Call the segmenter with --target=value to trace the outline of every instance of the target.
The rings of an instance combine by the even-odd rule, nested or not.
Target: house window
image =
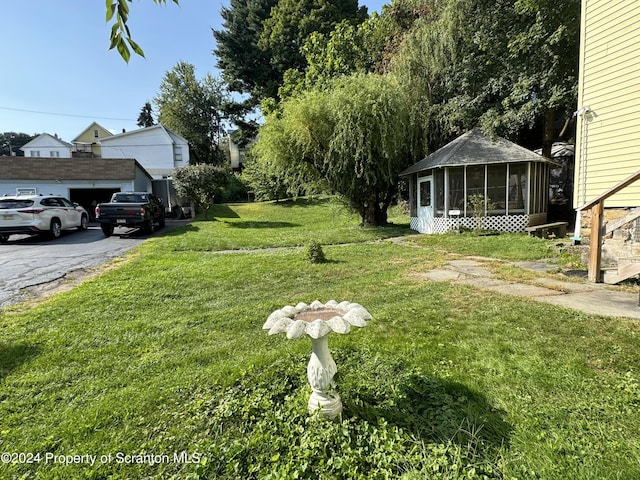
[[[93,131],[94,135],[94,138],[99,138],[99,133],[98,129],[94,129]]]
[[[58,151],[50,151],[50,157],[60,157],[60,152]]]
[[[174,161],[177,162],[182,162],[183,158],[182,157],[182,147],[180,146],[174,146]]]
[[[30,156],[33,157],[40,157],[40,151],[36,151],[32,150],[31,152],[30,150]]]
[[[420,201],[420,207],[431,207],[432,203],[431,192],[431,181],[427,180],[420,183],[420,193],[419,197]]]

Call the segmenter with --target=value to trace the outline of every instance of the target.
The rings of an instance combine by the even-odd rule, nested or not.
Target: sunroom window
[[[447,167],[448,205],[449,210],[459,210],[463,216],[474,216],[471,197],[480,195],[484,198],[484,215],[502,215],[521,214],[525,212],[525,203],[527,199],[527,185],[528,165],[524,163],[511,164],[478,165],[463,167]]]
[[[489,165],[487,168],[487,193],[489,213],[494,214],[502,215],[506,213],[506,193],[507,189],[506,185],[507,165]]]
[[[508,205],[509,213],[524,213],[525,209],[527,186],[527,164],[510,164],[509,166]]]
[[[460,167],[448,168],[449,190],[448,189],[449,200],[449,209],[454,209],[464,211],[465,200],[464,183],[464,168]]]

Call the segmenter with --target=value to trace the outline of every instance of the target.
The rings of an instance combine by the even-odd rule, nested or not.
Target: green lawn
[[[417,274],[443,262],[451,254],[478,254],[511,260],[557,257],[554,243],[517,234],[475,238],[467,235],[411,236],[401,245],[379,239],[408,233],[405,216],[394,217],[396,228],[360,229],[358,220],[330,199],[215,207],[216,221],[195,221],[191,226],[153,238],[99,276],[33,307],[19,306],[0,313],[0,451],[30,454],[1,458],[1,479],[375,478],[640,479],[640,383],[640,331],[635,321],[600,317],[457,285],[423,281]],[[318,421],[307,415],[309,339],[290,341],[283,335],[269,337],[261,328],[267,316],[278,307],[315,300],[356,300],[375,317],[367,327],[343,336],[333,334],[329,343],[338,367],[337,383],[345,409],[341,422]],[[216,250],[300,246],[314,239],[321,242],[329,262],[310,265],[299,248],[219,254]],[[66,466],[60,463],[64,455],[96,455],[96,463],[79,456]]]

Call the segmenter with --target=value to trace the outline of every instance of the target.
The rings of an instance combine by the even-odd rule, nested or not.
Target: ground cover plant
[[[16,306],[0,313],[0,451],[28,456],[1,457],[0,478],[19,479],[364,478],[491,478],[595,478],[640,478],[639,363],[639,330],[636,321],[592,315],[458,285],[420,280],[419,274],[477,245],[481,250],[519,260],[555,256],[553,242],[516,235],[477,238],[470,236],[410,236],[402,243],[379,240],[389,235],[389,229],[357,230],[357,220],[344,212],[333,236],[321,228],[336,222],[336,207],[329,200],[227,207],[228,220],[198,221],[180,231],[149,240],[121,262],[78,287],[35,306]],[[328,342],[338,366],[337,383],[345,408],[341,421],[324,422],[308,417],[306,367],[310,352],[308,338],[290,342],[282,336],[269,337],[260,329],[268,313],[287,304],[332,299],[362,302],[375,318],[367,326],[346,336],[333,335]],[[297,246],[321,235],[327,263],[310,264]],[[65,456],[96,455],[93,466],[88,457]]]

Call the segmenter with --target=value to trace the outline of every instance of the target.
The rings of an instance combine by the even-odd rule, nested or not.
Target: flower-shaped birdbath
[[[325,305],[316,300],[310,304],[300,303],[294,307],[286,306],[279,310],[274,311],[268,318],[263,327],[271,335],[286,332],[287,338],[292,339],[298,338],[306,334],[312,339],[312,353],[307,369],[308,379],[312,389],[308,404],[310,414],[320,409],[320,414],[327,418],[334,418],[342,412],[342,404],[339,395],[335,389],[333,378],[338,370],[328,348],[328,335],[332,332],[343,334],[349,333],[351,326],[364,327],[372,317],[365,308],[358,304],[345,301],[340,303],[330,299]]]

